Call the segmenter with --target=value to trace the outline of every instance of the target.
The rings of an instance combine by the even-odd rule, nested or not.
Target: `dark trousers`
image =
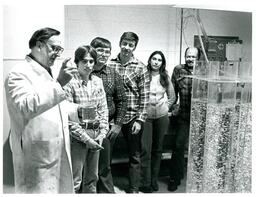
[[[169,120],[168,115],[155,119],[148,119],[145,123],[143,132],[142,137],[142,143],[141,164],[141,186],[151,186],[151,184],[156,184],[158,179],[159,172],[161,161],[163,145],[164,135],[166,134],[168,127],[169,124]]]
[[[102,145],[104,149],[100,151],[99,162],[98,178],[97,187],[97,193],[114,193],[114,187],[112,175],[111,170],[111,164],[113,148],[115,142],[115,138],[110,139],[106,138],[103,141]]]
[[[135,120],[135,119],[126,124],[123,124],[122,128],[122,132],[125,139],[127,143],[128,152],[129,156],[129,190],[136,191],[138,191],[140,180],[140,168],[141,160],[140,162],[141,146],[141,135],[143,131],[143,124],[140,131],[138,134],[132,134],[132,127]]]
[[[189,129],[190,123],[189,125],[189,120],[185,120],[181,118],[177,117],[177,121],[175,139],[174,144],[175,142],[172,152],[172,156],[170,162],[170,179],[174,180],[177,184],[184,176],[185,167],[185,161],[184,154],[188,140],[189,136]]]

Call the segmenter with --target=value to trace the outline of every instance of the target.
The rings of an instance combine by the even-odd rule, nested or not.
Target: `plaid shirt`
[[[135,118],[140,121],[145,122],[145,121],[147,117],[147,108],[149,100],[149,74],[145,65],[141,62],[135,58],[133,57],[124,65],[122,65],[118,55],[118,57],[117,58],[110,60],[112,61],[108,63],[108,66],[114,68],[122,77],[124,81],[124,85],[126,90],[127,99],[128,97],[127,112],[124,120],[124,124],[129,122],[133,119]]]
[[[97,76],[102,79],[104,87],[106,94],[107,101],[109,113],[109,120],[110,122],[113,118],[114,119],[114,123],[121,126],[124,120],[127,108],[127,99],[125,91],[124,84],[122,83],[122,79],[120,75],[113,69],[105,65],[102,69],[98,71],[94,70],[92,74]]]
[[[185,120],[190,120],[190,112],[191,102],[192,82],[192,78],[186,77],[184,76],[187,75],[192,75],[192,74],[189,70],[186,65],[182,64],[183,65],[178,65],[174,68],[171,79],[174,87],[174,89],[176,96],[179,96],[179,103],[180,103],[178,115]]]
[[[100,121],[99,129],[100,135],[104,135],[104,138],[108,130],[108,110],[107,106],[106,97],[102,81],[101,79],[97,77],[92,75],[86,86],[79,73],[72,78],[72,79],[65,87],[64,85],[64,89],[66,93],[67,100],[71,102],[84,105],[88,104],[93,105],[96,107],[96,119],[94,119]],[[85,130],[77,123],[71,121],[69,122],[70,128],[70,135],[80,141],[85,142],[90,138],[88,134],[90,132],[89,129]]]

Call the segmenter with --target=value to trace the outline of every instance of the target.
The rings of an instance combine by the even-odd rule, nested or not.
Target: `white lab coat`
[[[12,69],[5,81],[5,85],[7,104],[11,123],[10,144],[13,156],[15,187],[16,193],[73,193],[73,184],[71,163],[69,134],[68,125],[68,112],[75,112],[76,108],[71,107],[71,104],[65,101],[65,93],[58,82],[49,75],[45,69],[31,58],[27,56],[24,63],[19,64]]]

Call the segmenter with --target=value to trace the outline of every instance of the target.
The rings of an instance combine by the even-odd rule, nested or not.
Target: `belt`
[[[79,125],[81,125],[83,129],[90,129],[97,130],[99,128],[100,122],[99,121],[96,121],[92,122],[84,122]]]

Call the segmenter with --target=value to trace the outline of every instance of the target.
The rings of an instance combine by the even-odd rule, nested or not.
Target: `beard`
[[[191,68],[193,68],[195,64],[195,61],[188,60],[187,62],[186,60],[186,65]]]

